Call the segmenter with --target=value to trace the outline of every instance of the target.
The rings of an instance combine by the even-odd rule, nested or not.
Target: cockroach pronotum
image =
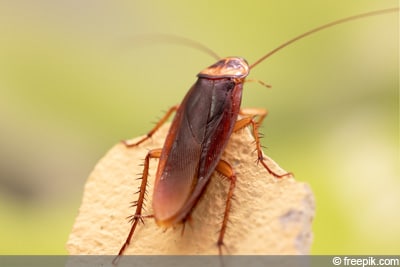
[[[150,150],[145,158],[141,184],[135,212],[133,216],[131,229],[114,262],[115,263],[129,245],[138,223],[143,222],[144,218],[154,218],[158,225],[166,228],[185,222],[195,207],[197,202],[205,190],[212,174],[216,171],[229,179],[230,184],[222,223],[217,241],[218,252],[221,256],[224,236],[226,230],[236,179],[235,172],[229,163],[220,158],[233,132],[251,126],[255,142],[258,162],[262,164],[266,170],[277,178],[292,175],[288,173],[280,174],[274,172],[264,160],[259,137],[258,128],[266,115],[265,109],[240,109],[243,85],[250,70],[281,49],[305,37],[338,24],[362,18],[393,12],[398,12],[399,8],[391,8],[352,16],[331,22],[294,37],[263,56],[250,66],[245,59],[238,57],[227,57],[219,60],[199,73],[197,80],[186,95],[180,105],[172,107],[146,136],[134,144],[125,143],[127,147],[137,146],[151,137],[172,114],[176,112],[164,144],[163,148]],[[156,173],[152,201],[153,215],[142,215],[148,177],[150,158],[159,158],[158,168]]]

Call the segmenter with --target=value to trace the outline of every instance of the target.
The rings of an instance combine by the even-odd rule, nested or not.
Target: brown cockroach
[[[398,12],[399,8],[392,8],[365,13],[337,20],[313,29],[289,40],[263,56],[250,66],[245,59],[238,57],[227,57],[219,60],[214,64],[201,71],[197,76],[197,80],[186,95],[180,105],[172,107],[147,135],[135,144],[125,144],[129,147],[137,146],[151,137],[167,119],[176,111],[163,148],[150,150],[145,158],[142,179],[135,213],[132,217],[132,227],[114,262],[121,256],[129,245],[135,230],[139,222],[148,217],[153,217],[158,225],[166,228],[185,222],[206,189],[212,175],[216,171],[229,179],[230,183],[223,219],[217,242],[220,256],[229,215],[233,193],[235,188],[236,180],[235,172],[229,162],[222,160],[221,156],[229,140],[232,133],[251,125],[254,136],[258,159],[268,172],[278,178],[291,175],[290,173],[280,174],[275,173],[264,160],[259,138],[258,127],[266,115],[265,109],[257,109],[245,110],[240,108],[241,104],[243,85],[248,75],[250,70],[281,49],[305,37],[335,25],[361,18],[393,12]],[[142,211],[148,177],[150,158],[159,158],[152,198],[153,215],[143,216]]]

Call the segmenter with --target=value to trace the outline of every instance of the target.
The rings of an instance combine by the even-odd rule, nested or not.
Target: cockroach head
[[[215,79],[224,78],[237,78],[241,79],[247,77],[249,73],[249,66],[246,60],[242,58],[238,57],[227,57],[220,60],[214,64],[208,67],[202,71],[197,75],[199,77]]]

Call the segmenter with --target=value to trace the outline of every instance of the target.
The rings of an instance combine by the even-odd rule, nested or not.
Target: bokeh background
[[[142,42],[137,35],[159,33],[180,35],[204,43],[222,56],[243,56],[251,63],[273,48],[292,37],[312,28],[339,18],[373,10],[398,6],[398,1],[348,1],[344,0],[324,1],[160,1],[75,1],[0,1],[0,254],[66,254],[65,244],[79,207],[85,181],[97,161],[119,140],[144,134],[169,106],[179,103],[195,79],[198,72],[215,61],[212,57],[189,47],[173,45],[163,42]],[[250,76],[273,85],[271,90],[254,83],[245,84],[243,106],[267,108],[270,112],[262,129],[267,153],[286,169],[295,173],[297,179],[310,184],[316,196],[317,210],[313,228],[315,233],[312,254],[400,254],[399,95],[399,35],[398,14],[386,14],[341,25],[305,39],[283,50],[253,70]]]

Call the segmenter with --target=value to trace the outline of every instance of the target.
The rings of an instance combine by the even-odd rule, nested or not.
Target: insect
[[[217,242],[219,252],[221,256],[224,237],[226,230],[236,182],[235,171],[229,163],[220,158],[233,132],[251,126],[255,142],[258,162],[270,173],[277,178],[282,178],[292,173],[275,173],[264,160],[259,137],[258,128],[267,114],[264,109],[240,109],[243,85],[251,70],[272,55],[289,45],[305,37],[338,24],[361,18],[392,12],[398,12],[399,8],[391,8],[357,15],[341,19],[321,26],[297,36],[282,44],[253,63],[249,65],[245,59],[238,57],[228,57],[220,59],[214,64],[201,71],[197,76],[197,80],[186,95],[180,105],[172,107],[146,136],[134,144],[126,144],[127,148],[137,146],[150,138],[172,114],[176,112],[164,144],[163,148],[150,150],[145,157],[142,177],[135,213],[132,217],[132,227],[114,262],[121,256],[129,245],[138,224],[146,218],[153,218],[159,226],[168,228],[185,222],[195,207],[199,199],[206,189],[212,174],[216,171],[229,179],[230,183],[223,218]],[[160,158],[155,178],[152,205],[153,215],[142,215],[150,163],[151,158]]]

